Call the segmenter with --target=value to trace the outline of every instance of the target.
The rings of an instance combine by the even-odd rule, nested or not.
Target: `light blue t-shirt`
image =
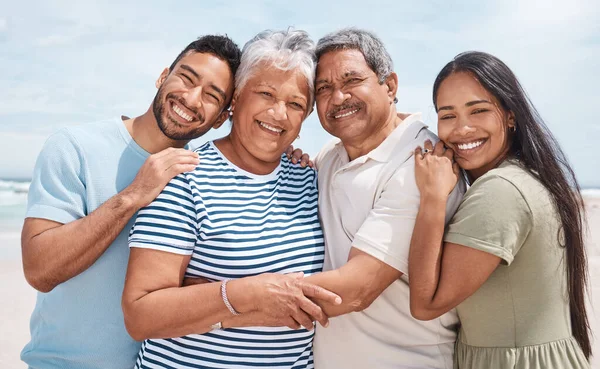
[[[89,369],[131,369],[141,344],[133,340],[126,331],[121,306],[121,298],[129,253],[128,234],[133,222],[133,218],[101,257],[87,270],[56,287],[48,293],[38,293],[36,305],[30,321],[31,341],[22,351],[21,358],[32,368]],[[26,217],[43,218],[62,223],[68,223],[86,216],[130,184],[149,154],[134,141],[121,120],[118,118],[100,122],[62,129],[47,140],[37,160],[29,193]]]

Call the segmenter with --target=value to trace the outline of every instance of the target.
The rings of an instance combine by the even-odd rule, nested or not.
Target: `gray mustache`
[[[347,103],[345,104],[340,106],[333,109],[328,112],[327,113],[327,117],[331,118],[332,117],[333,117],[341,111],[344,110],[348,109],[361,108],[363,104],[357,103]]]

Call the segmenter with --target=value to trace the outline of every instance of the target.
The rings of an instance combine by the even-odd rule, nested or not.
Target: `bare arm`
[[[316,274],[305,278],[308,282],[313,283],[337,294],[342,298],[342,304],[334,305],[320,300],[316,300],[329,318],[366,309],[389,285],[402,276],[401,272],[378,259],[360,250],[353,247],[350,252],[348,262],[339,269]]]
[[[499,264],[501,259],[495,255],[471,248],[451,243],[442,243],[444,231],[444,215],[447,199],[423,196],[411,242],[411,247],[409,257],[409,267],[411,271],[410,286],[410,300],[411,312],[414,317],[421,320],[431,320],[454,308],[477,290],[489,277]]]
[[[453,151],[444,149],[442,142],[436,144],[435,150],[430,142],[426,142],[425,147],[434,152],[423,155],[419,147],[415,152],[415,173],[421,195],[419,209],[411,241],[409,257],[410,281],[410,298],[411,314],[416,318],[422,320],[431,320],[449,311],[477,290],[489,277],[501,261],[498,256],[468,247],[450,243],[443,244],[445,211],[448,195],[456,183],[459,172],[458,165],[452,161]]]
[[[122,302],[126,328],[133,338],[139,341],[150,338],[162,338],[183,336],[192,332],[201,333],[208,331],[211,325],[224,319],[231,315],[221,298],[220,291],[220,283],[205,283],[192,285],[180,288],[183,277],[191,256],[182,255],[147,249],[131,248],[128,268]],[[241,312],[250,310],[247,300],[243,302],[235,298],[237,283],[233,281],[228,284],[228,294],[231,302]]]
[[[125,226],[136,210],[133,200],[123,195],[116,195],[87,216],[67,224],[63,224],[41,218],[27,218],[24,223],[22,234],[22,255],[24,274],[30,285],[42,292],[48,292],[58,285],[81,273],[91,266],[104,252]]]
[[[313,325],[311,315],[326,325],[327,319],[319,307],[310,301],[305,295],[335,303],[339,296],[304,282],[301,274],[295,275],[267,274],[228,281],[226,293],[231,304],[241,315],[234,317],[225,305],[221,296],[221,282],[199,283],[181,287],[185,271],[191,257],[151,249],[131,248],[130,257],[122,303],[127,331],[135,339],[178,337],[190,334],[199,334],[209,331],[212,324],[223,322],[223,327],[261,325],[298,327],[300,324],[311,330]]]
[[[348,263],[339,269],[315,274],[305,278],[306,281],[324,288],[337,294],[342,300],[342,304],[334,304],[318,299],[314,299],[325,313],[327,317],[333,317],[357,311],[361,311],[368,307],[389,285],[402,276],[403,273],[388,265],[376,258],[356,248],[351,248]],[[243,326],[247,323],[254,326],[261,318],[266,320],[269,318],[255,313],[252,318],[247,316],[236,318],[230,318],[223,322],[224,327]],[[196,284],[209,283],[204,278],[184,278],[183,286]],[[268,324],[257,324],[263,326]]]
[[[45,219],[35,218],[26,218],[21,237],[23,266],[25,276],[30,285],[41,292],[48,292],[58,285],[72,278],[89,268],[106,250],[115,239],[138,209],[152,201],[164,187],[171,178],[180,173],[191,170],[198,164],[198,155],[187,150],[170,148],[153,155],[145,162],[132,184],[120,193],[108,200],[98,208],[86,216],[70,223],[64,224]]]

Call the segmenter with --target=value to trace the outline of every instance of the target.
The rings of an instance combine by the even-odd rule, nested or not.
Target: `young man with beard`
[[[332,317],[328,328],[317,328],[314,344],[314,360],[316,368],[451,368],[458,319],[454,311],[427,322],[415,320],[410,314],[408,257],[411,237],[419,207],[420,194],[415,181],[413,151],[427,140],[437,141],[437,137],[427,129],[419,114],[401,114],[396,111],[398,78],[393,69],[392,61],[381,41],[372,33],[355,29],[346,29],[324,36],[317,44],[316,104],[320,121],[325,130],[337,138],[322,149],[314,160],[319,174],[319,211],[325,237],[326,249],[324,272],[307,278],[307,280],[341,296],[342,304],[338,306],[321,304],[328,316]],[[450,195],[446,212],[446,221],[454,213],[464,192],[464,183],[460,182]]]
[[[184,49],[170,67],[163,71],[156,83],[158,91],[151,107],[142,116],[124,120],[117,118],[97,123],[63,129],[48,139],[37,160],[29,193],[28,208],[22,234],[23,267],[26,279],[39,293],[31,321],[31,341],[22,351],[21,358],[32,368],[90,369],[95,368],[132,368],[141,345],[129,336],[124,326],[121,299],[129,251],[127,239],[133,215],[156,197],[173,176],[191,170],[198,164],[198,155],[184,148],[189,141],[220,125],[226,120],[233,89],[234,76],[240,61],[240,50],[231,39],[221,36],[204,36],[193,42]]]

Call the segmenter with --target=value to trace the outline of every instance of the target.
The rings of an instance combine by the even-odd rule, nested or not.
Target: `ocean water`
[[[29,188],[30,182],[26,180],[6,180],[0,179],[0,232],[20,232],[25,214],[27,201],[27,193]]]

